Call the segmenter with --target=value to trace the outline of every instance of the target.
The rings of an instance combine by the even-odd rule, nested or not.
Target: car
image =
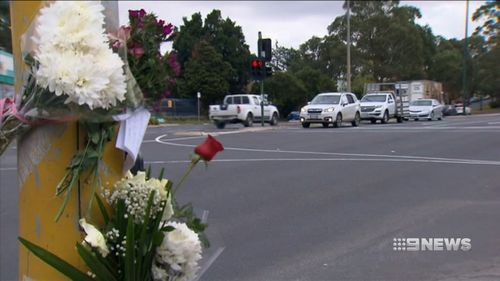
[[[213,121],[217,128],[222,129],[225,127],[226,123],[242,123],[246,127],[252,127],[254,120],[267,122],[274,126],[278,125],[279,113],[277,107],[271,104],[266,100],[262,100],[260,95],[234,94],[236,95],[226,95],[222,105],[209,105],[209,119]],[[262,110],[261,106],[263,106],[263,111],[264,115],[262,117]]]
[[[457,115],[457,111],[454,105],[444,105],[442,110],[443,116],[452,116]]]
[[[300,120],[300,112],[298,111],[293,111],[288,114],[287,119],[289,121],[296,121]]]
[[[305,106],[301,108],[300,115],[300,121],[303,128],[309,128],[312,123],[322,124],[323,127],[327,128],[331,124],[335,127],[340,127],[343,121],[351,122],[352,126],[358,126],[361,119],[360,110],[360,103],[356,96],[352,93],[340,92],[330,92],[326,93],[321,93],[317,95]]]
[[[414,100],[410,102],[409,110],[410,112],[410,117],[416,121],[420,119],[420,118],[424,119],[424,118],[430,121],[435,119],[442,120],[443,116],[443,106],[438,100],[434,99],[417,99],[419,100]]]
[[[402,122],[403,117],[401,113],[403,110],[403,104],[396,102],[396,97],[393,92],[381,92],[378,91],[369,93],[362,97],[360,102],[361,108],[361,120],[370,120],[373,125],[378,119],[384,124],[388,122],[390,118],[395,118],[398,122],[398,123]],[[408,116],[408,111],[405,115]]]
[[[471,113],[471,108],[467,106],[465,108],[465,114],[464,113],[463,108],[463,104],[455,104],[455,108],[458,116],[459,115],[470,115]]]

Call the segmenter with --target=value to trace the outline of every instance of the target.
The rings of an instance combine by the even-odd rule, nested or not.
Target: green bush
[[[493,108],[500,108],[500,100],[498,99],[496,100],[494,100],[490,102],[490,107]]]

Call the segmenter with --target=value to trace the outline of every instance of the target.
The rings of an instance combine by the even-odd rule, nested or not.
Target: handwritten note
[[[116,145],[117,148],[126,152],[127,156],[123,165],[124,172],[133,167],[139,152],[147,127],[150,117],[150,112],[143,108],[141,108],[132,112],[119,115],[115,117],[115,120],[121,121],[119,131],[117,136]]]

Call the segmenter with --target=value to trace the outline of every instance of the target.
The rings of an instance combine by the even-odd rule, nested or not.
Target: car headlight
[[[334,112],[335,108],[333,107],[329,108],[327,108],[322,111],[324,112]]]
[[[383,106],[381,105],[376,105],[375,108],[381,108]]]
[[[301,113],[306,113],[307,111],[308,110],[304,107],[302,108],[301,109]]]

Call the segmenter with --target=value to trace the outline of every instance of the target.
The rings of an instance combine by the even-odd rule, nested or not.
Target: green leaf
[[[109,215],[104,205],[104,204],[101,199],[96,192],[95,196],[96,200],[97,203],[104,220],[104,224],[107,225],[108,225],[109,219]]]
[[[164,237],[164,233],[158,231],[153,234],[153,247],[155,248],[159,246],[163,241]]]
[[[31,252],[36,256],[46,263],[72,280],[93,281],[93,279],[75,267],[60,258],[54,254],[42,248],[37,245],[26,240],[20,237],[19,236],[19,241]]]
[[[55,222],[58,222],[66,207],[69,200],[70,195],[73,188],[77,182],[78,180],[78,176],[73,175],[71,179],[71,181],[66,190],[64,197],[63,203],[60,207],[57,213],[55,218]],[[76,174],[78,172],[77,170]]]
[[[163,178],[164,172],[164,169],[163,166],[160,172],[160,174],[158,178],[160,180],[164,179]]]
[[[163,228],[162,226],[161,231],[166,232],[170,232],[174,230],[175,230],[175,228],[169,225],[164,227]]]
[[[135,257],[134,240],[135,242],[134,231],[134,225],[133,218],[134,217],[130,216],[128,218],[128,222],[126,236],[126,242],[125,265],[125,277],[126,281],[134,281],[135,279],[135,264],[134,266]]]
[[[80,257],[84,260],[86,264],[96,276],[97,276],[98,280],[105,280],[114,281],[118,280],[115,277],[103,263],[95,256],[96,254],[79,243],[76,243],[77,252],[79,253]],[[99,254],[101,253],[96,253]]]

